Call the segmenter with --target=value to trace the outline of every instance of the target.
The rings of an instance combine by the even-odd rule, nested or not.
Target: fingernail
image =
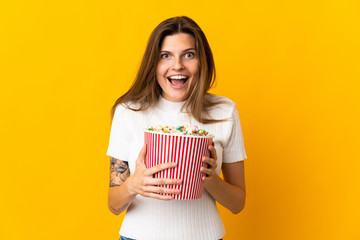
[[[182,180],[177,180],[177,184],[181,184],[182,182]]]
[[[176,163],[172,163],[172,166],[176,166],[178,164]]]
[[[175,193],[178,194],[182,191],[179,190],[175,190]]]

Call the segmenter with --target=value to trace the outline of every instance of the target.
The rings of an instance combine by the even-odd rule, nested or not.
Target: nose
[[[181,58],[180,57],[176,57],[174,60],[172,67],[174,70],[180,70],[184,69],[184,66]]]

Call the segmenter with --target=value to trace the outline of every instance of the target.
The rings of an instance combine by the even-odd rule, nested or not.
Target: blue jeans
[[[119,240],[134,240],[134,239],[123,237],[125,236],[121,236]]]

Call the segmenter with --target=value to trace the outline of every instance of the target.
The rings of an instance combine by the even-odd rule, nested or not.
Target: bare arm
[[[122,184],[127,180],[130,175],[129,167],[127,162],[111,157],[110,160],[110,180],[108,196],[108,207],[111,212],[117,215],[124,211],[128,207],[135,196],[131,195],[129,191],[127,190],[126,186]]]
[[[222,168],[224,179],[223,181],[215,172],[216,165],[216,152],[214,146],[208,146],[211,153],[210,158],[204,157],[204,161],[208,163],[210,167],[208,169],[202,168],[202,172],[206,173],[208,176],[204,178],[205,182],[205,188],[215,200],[235,214],[240,212],[244,208],[245,204],[245,198],[246,194],[244,174],[244,161],[241,161],[233,163],[223,163]]]
[[[124,161],[111,157],[110,160],[110,187],[119,186],[130,176],[130,172],[129,170],[128,163]]]
[[[127,209],[138,193],[139,194],[145,197],[149,197],[162,200],[169,200],[174,198],[170,196],[161,195],[158,193],[179,194],[179,190],[159,187],[159,185],[177,184],[182,184],[182,182],[176,179],[154,179],[152,174],[166,169],[175,167],[177,165],[172,163],[166,163],[155,166],[151,168],[147,169],[145,165],[146,145],[144,145],[136,161],[136,168],[134,174],[130,176],[130,171],[127,162],[113,158],[110,159],[110,183],[108,195],[108,206],[110,211],[116,215]]]

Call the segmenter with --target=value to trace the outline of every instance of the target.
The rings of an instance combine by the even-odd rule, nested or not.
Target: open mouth
[[[188,76],[180,75],[176,76],[171,76],[166,78],[170,81],[171,84],[176,85],[182,85],[186,83],[189,78]]]

